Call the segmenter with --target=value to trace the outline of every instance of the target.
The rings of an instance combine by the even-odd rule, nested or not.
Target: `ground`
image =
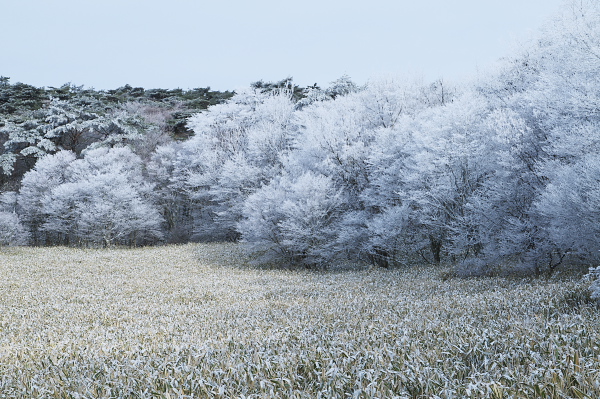
[[[192,244],[138,249],[0,248],[0,398],[194,397],[417,398],[600,397],[600,308],[589,300],[584,283],[575,278],[531,279],[513,278],[447,278],[448,274],[438,267],[321,271],[264,269],[250,265],[236,244]]]

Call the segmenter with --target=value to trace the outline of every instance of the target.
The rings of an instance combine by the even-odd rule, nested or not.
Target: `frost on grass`
[[[235,244],[210,244],[137,249],[93,250],[57,248],[8,248],[0,253],[0,392],[7,397],[70,397],[81,398],[172,397],[334,398],[338,397],[465,398],[600,397],[600,319],[597,307],[583,302],[575,308],[563,299],[578,286],[575,281],[534,281],[500,278],[443,280],[437,270],[370,270],[338,272],[281,271],[233,267],[243,253]]]

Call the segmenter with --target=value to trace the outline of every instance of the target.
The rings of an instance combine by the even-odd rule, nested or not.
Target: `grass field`
[[[441,269],[333,271],[325,272],[266,270],[239,266],[244,260],[235,244],[169,246],[140,249],[90,250],[59,248],[3,248],[0,255],[0,397],[33,398],[205,398],[394,398],[600,398],[600,308],[587,300],[578,280],[533,280],[502,278],[443,279]]]

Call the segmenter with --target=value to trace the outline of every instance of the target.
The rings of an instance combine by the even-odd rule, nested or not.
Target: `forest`
[[[600,4],[592,1],[570,2],[530,40],[468,83],[454,84],[441,79],[431,82],[410,78],[381,78],[360,86],[344,75],[326,87],[298,87],[290,77],[279,82],[254,82],[246,89],[234,91],[144,89],[127,86],[105,92],[67,84],[58,88],[40,88],[0,78],[0,245],[135,246],[167,243],[239,241],[261,261],[321,269],[340,262],[365,262],[384,267],[422,263],[452,262],[460,275],[486,275],[508,268],[531,274],[551,273],[565,263],[595,266],[600,259]]]

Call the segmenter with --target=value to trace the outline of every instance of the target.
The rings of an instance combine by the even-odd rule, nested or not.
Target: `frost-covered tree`
[[[115,109],[103,115],[94,121],[90,128],[90,133],[94,140],[85,148],[115,147],[127,145],[132,146],[143,139],[142,130],[147,129],[149,130],[153,127],[144,124],[139,115],[133,114],[123,109]]]
[[[299,128],[292,150],[286,158],[284,166],[285,173],[292,179],[297,179],[306,174],[317,176],[326,176],[334,188],[339,191],[339,199],[345,206],[345,212],[358,211],[364,208],[360,195],[368,183],[368,166],[366,162],[369,152],[369,144],[373,141],[376,128],[371,129],[369,119],[365,112],[363,91],[338,96],[333,100],[316,102],[303,108],[294,116]],[[347,251],[361,252],[361,245],[357,240],[358,236],[353,229],[357,227],[353,224],[342,227],[343,218],[336,217],[324,228],[330,231],[327,234],[333,242],[318,241],[323,245],[322,254],[326,254],[325,247],[337,249],[331,253],[330,259],[334,259]],[[308,191],[303,191],[297,194],[311,195]],[[331,225],[334,221],[338,226]],[[323,256],[322,261],[327,258]]]
[[[250,250],[263,255],[261,259],[283,261],[293,265],[299,265],[324,267],[339,256],[335,243],[336,231],[335,221],[344,205],[340,194],[329,177],[308,172],[295,179],[283,176],[274,180],[249,196],[245,202],[243,211],[245,218],[238,224],[238,228]]]
[[[196,232],[199,239],[237,239],[239,235],[236,226],[241,217],[242,204],[249,195],[276,175],[282,164],[282,159],[290,147],[294,133],[292,118],[294,111],[294,104],[291,99],[291,93],[285,90],[264,91],[254,88],[241,91],[224,104],[220,104],[190,118],[189,126],[195,133],[194,137],[183,145],[182,153],[192,158],[189,165],[183,173],[187,178],[187,189],[193,201],[201,208],[200,212],[204,217],[197,220]]]
[[[149,159],[152,153],[157,147],[167,145],[173,141],[171,134],[173,129],[169,122],[170,122],[175,114],[182,111],[182,105],[178,102],[170,105],[134,102],[128,102],[121,107],[123,113],[130,115],[129,124],[135,126],[137,131],[132,131],[128,139],[133,150],[137,154],[145,160]]]
[[[187,179],[191,169],[195,171],[199,167],[194,157],[196,153],[189,145],[175,142],[156,148],[146,166],[150,181],[154,184],[154,191],[156,195],[156,205],[160,210],[165,222],[165,241],[173,243],[189,242],[193,235],[194,219],[203,219],[193,197],[193,193],[188,190]]]
[[[62,150],[67,150],[79,154],[86,148],[108,147],[133,143],[139,141],[143,138],[141,131],[145,128],[149,130],[149,126],[144,126],[138,115],[134,114],[123,109],[116,109],[102,114],[95,112],[86,106],[63,100],[51,98],[47,107],[17,115],[8,120],[0,130],[7,137],[3,144],[4,150],[0,157],[0,166],[4,175],[12,175],[16,165],[18,174],[22,174],[33,167],[38,160],[48,154],[53,154]]]
[[[418,152],[418,147],[413,135],[418,126],[412,116],[405,116],[398,121],[398,125],[393,128],[380,130],[371,146],[366,162],[368,166],[368,184],[359,196],[365,205],[363,210],[346,215],[345,220],[348,227],[345,239],[349,244],[353,241],[362,243],[362,250],[372,262],[384,266],[406,262],[416,254],[427,250],[429,241],[426,233],[420,224],[413,197],[413,192],[419,185],[419,176],[414,171],[418,164],[415,157]]]
[[[329,87],[325,90],[325,94],[333,99],[340,96],[343,96],[360,91],[362,89],[355,83],[354,83],[348,75],[344,75],[332,82]]]
[[[25,174],[21,182],[21,188],[17,199],[22,222],[30,233],[32,241],[34,245],[43,245],[51,243],[45,231],[41,229],[42,224],[46,221],[46,215],[43,204],[43,199],[50,194],[54,188],[66,182],[69,177],[69,166],[76,158],[75,154],[70,151],[61,151],[52,155],[47,155],[37,162],[34,168]]]
[[[59,237],[64,237],[66,243],[77,245],[100,245],[108,247],[116,244],[133,245],[153,243],[162,237],[161,228],[161,217],[157,210],[144,195],[121,175],[102,174],[95,177],[64,184],[55,188],[50,196],[45,198],[44,209],[47,215],[47,220],[41,228],[47,232]]]
[[[29,235],[22,223],[16,211],[17,209],[17,193],[13,192],[5,192],[0,195],[0,245],[4,246],[11,245],[24,245],[28,243],[29,239]]]
[[[126,147],[102,148],[87,151],[83,159],[76,159],[73,153],[65,151],[42,158],[35,168],[25,175],[19,197],[19,202],[24,218],[37,236],[43,235],[44,241],[38,238],[36,242],[40,244],[98,245],[111,246],[117,244],[132,245],[152,243],[162,238],[162,217],[154,205],[153,186],[147,182],[143,172],[143,165],[140,158]],[[44,186],[40,184],[43,180],[49,182]]]
[[[91,143],[89,132],[99,115],[67,102],[52,98],[48,107],[29,112],[7,121],[1,131],[7,136],[7,140],[3,143],[5,151],[0,157],[0,162],[4,174],[10,175],[13,171],[16,162],[20,161],[24,163],[27,168],[31,168],[40,157],[63,150],[79,152]]]
[[[536,203],[536,209],[542,217],[540,227],[545,229],[546,245],[549,249],[547,262],[560,260],[550,259],[551,254],[555,254],[555,258],[568,254],[584,261],[589,264],[597,263],[600,259],[600,217],[597,212],[600,207],[600,157],[596,154],[587,154],[575,163],[558,168],[553,174],[551,181],[546,187]]]
[[[405,202],[409,203],[416,217],[415,223],[420,226],[419,235],[427,238],[428,245],[431,259],[436,263],[441,261],[442,251],[455,252],[452,243],[457,229],[467,230],[471,228],[464,218],[468,202],[472,194],[479,187],[489,170],[486,150],[487,132],[481,127],[481,122],[488,110],[486,102],[481,98],[465,94],[460,98],[449,104],[428,109],[418,115],[419,124],[412,133],[416,142],[410,158],[411,167],[404,179],[407,192]],[[476,248],[476,243],[472,242],[468,248]]]
[[[28,243],[28,234],[24,227],[20,222],[18,215],[15,213],[0,211],[0,246],[25,245]]]
[[[600,81],[597,74],[600,69],[600,6],[594,1],[573,1],[565,4],[562,13],[545,26],[539,39],[528,54],[536,73],[525,90],[512,96],[508,102],[513,110],[521,116],[520,140],[515,148],[512,169],[520,165],[518,174],[513,172],[513,184],[522,204],[526,204],[525,217],[513,224],[518,228],[505,236],[515,243],[507,252],[521,253],[536,272],[551,271],[567,257],[571,261],[581,257],[587,261],[596,259],[596,245],[587,237],[594,234],[593,222],[584,210],[593,205],[595,175],[598,149],[598,128],[600,120],[598,110]],[[565,236],[571,226],[582,226],[581,233],[569,238]],[[514,182],[526,182],[519,186]],[[589,188],[589,193],[581,193]]]

